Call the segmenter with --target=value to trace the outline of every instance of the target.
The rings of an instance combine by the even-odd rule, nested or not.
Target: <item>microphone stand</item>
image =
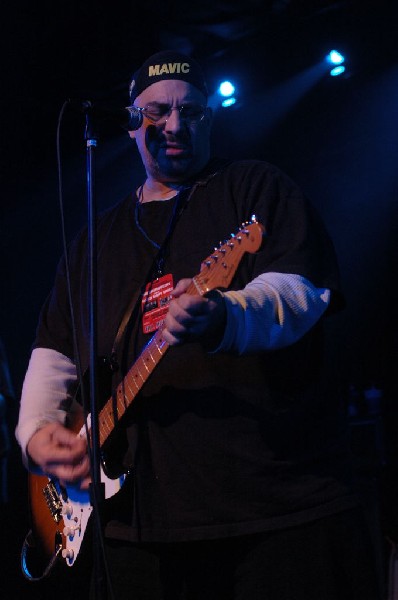
[[[90,501],[93,508],[94,531],[93,540],[94,600],[105,600],[107,596],[107,586],[105,558],[103,554],[103,508],[105,500],[105,484],[101,482],[101,463],[98,414],[99,416],[98,387],[97,319],[97,250],[95,184],[94,178],[95,168],[95,152],[99,137],[96,127],[96,120],[105,118],[118,124],[128,131],[136,130],[141,126],[143,119],[142,113],[134,107],[130,107],[115,110],[95,105],[88,101],[79,104],[85,113],[86,119],[85,139],[86,145],[88,224],[88,260],[89,282],[90,355],[89,374],[91,433],[89,442],[91,446],[91,466],[92,482],[90,486]]]
[[[90,438],[92,463],[91,467],[92,479],[90,486],[90,501],[93,508],[93,546],[94,594],[95,600],[104,600],[106,596],[103,562],[104,558],[102,552],[102,509],[105,499],[105,486],[101,481],[101,467],[98,417],[98,383],[97,368],[98,364],[97,345],[97,251],[96,218],[95,183],[94,179],[95,167],[95,152],[99,137],[94,125],[92,116],[88,107],[86,113],[86,127],[85,131],[86,149],[88,224],[88,253],[90,340],[90,377],[89,381],[90,399],[91,433]]]

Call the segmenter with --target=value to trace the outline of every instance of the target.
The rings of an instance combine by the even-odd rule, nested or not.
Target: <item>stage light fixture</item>
[[[327,57],[328,62],[334,65],[340,65],[345,62],[345,58],[339,51],[335,50],[331,50],[333,51],[330,51]]]
[[[330,72],[330,75],[334,77],[338,76],[345,72],[345,67],[342,65],[334,67]]]
[[[229,97],[222,101],[221,105],[224,109],[225,108],[229,107],[236,103],[236,98],[234,97]]]
[[[226,80],[222,82],[219,86],[218,90],[220,95],[224,97],[231,97],[235,92],[235,87],[231,82]]]
[[[345,59],[344,55],[337,50],[333,48],[329,53],[326,58],[327,63],[332,64],[332,68],[329,72],[330,76],[335,77],[340,75],[346,71],[345,66],[343,66]]]
[[[223,80],[219,85],[217,89],[217,95],[222,98],[216,103],[223,108],[227,108],[235,104],[237,100],[235,96],[236,87],[232,82],[228,80]]]

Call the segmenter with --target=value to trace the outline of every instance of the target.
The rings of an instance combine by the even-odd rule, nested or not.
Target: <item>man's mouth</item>
[[[180,142],[176,142],[170,141],[169,142],[165,142],[161,144],[161,148],[165,153],[168,156],[178,156],[184,154],[186,154],[189,150],[189,149],[186,144]]]

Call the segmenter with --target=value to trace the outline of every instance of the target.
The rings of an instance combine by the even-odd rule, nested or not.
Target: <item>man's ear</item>
[[[135,139],[135,135],[136,131],[128,131],[128,133],[131,139],[133,140]]]

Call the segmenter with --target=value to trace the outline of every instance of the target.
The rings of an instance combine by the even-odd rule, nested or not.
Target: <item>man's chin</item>
[[[184,155],[166,156],[159,160],[158,163],[159,171],[166,175],[170,176],[175,175],[186,175],[190,174],[193,163],[192,156],[186,154]]]

